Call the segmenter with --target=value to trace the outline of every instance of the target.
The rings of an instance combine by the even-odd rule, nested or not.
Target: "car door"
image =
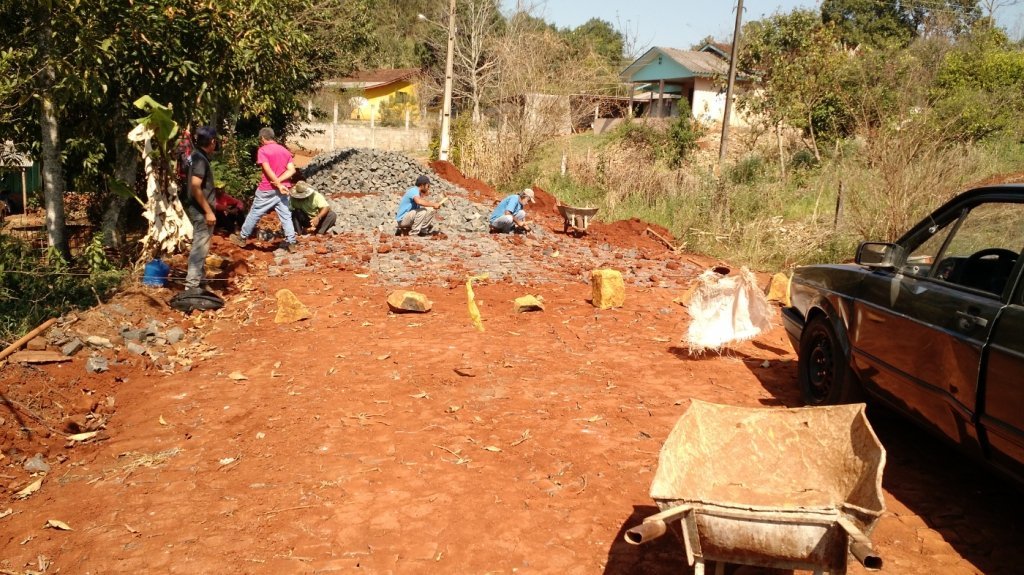
[[[1014,265],[1014,259],[1024,245],[1019,233],[1012,233],[1024,219],[1024,204],[1009,202],[988,202],[976,197],[973,203],[954,206],[934,219],[934,224],[903,244],[908,257],[898,269],[872,273],[866,278],[861,296],[855,303],[853,328],[851,336],[855,366],[873,392],[929,427],[969,449],[980,450],[975,420],[982,353],[1002,306],[1007,279],[1002,269]],[[999,278],[993,280],[991,272],[999,268]]]
[[[988,348],[982,385],[982,403],[980,419],[989,447],[989,456],[993,463],[1015,476],[1019,481],[1024,481],[1024,281],[1018,280],[1016,292],[996,322]],[[1018,266],[1018,279],[1021,273],[1022,266]]]

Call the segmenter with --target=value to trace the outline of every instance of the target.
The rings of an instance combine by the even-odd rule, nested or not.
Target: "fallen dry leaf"
[[[458,406],[452,405],[447,408],[446,412],[449,413],[454,413],[460,410],[462,406]]]
[[[420,399],[429,399],[429,395],[425,392],[421,392],[419,393],[414,395],[410,395],[410,397]]]
[[[248,377],[238,371],[234,371],[229,374],[228,377],[233,380],[238,381],[244,380],[248,380]]]
[[[74,441],[84,441],[90,439],[94,437],[98,434],[98,431],[90,431],[92,432],[87,432],[70,435],[66,438],[69,440]]]
[[[390,357],[390,353],[387,353],[376,357],[377,360],[385,360],[389,358]]]
[[[124,526],[130,533],[134,534],[138,534],[140,532],[139,531],[127,524],[124,524]]]
[[[482,449],[492,452],[500,452],[503,451],[499,448],[495,446],[487,446]]]
[[[41,477],[38,479],[13,495],[17,499],[22,499],[26,498],[34,493],[40,489],[43,479]]]
[[[1,519],[8,516],[13,514],[13,508],[9,508],[4,511],[0,513],[0,519]]]
[[[62,521],[54,519],[48,519],[45,527],[68,531],[73,529],[68,525]]]
[[[167,425],[167,423],[163,417],[161,415],[158,420],[160,425]]]

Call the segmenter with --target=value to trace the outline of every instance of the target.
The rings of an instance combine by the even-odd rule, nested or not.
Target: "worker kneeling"
[[[331,210],[325,197],[306,182],[300,181],[293,188],[290,195],[290,204],[293,223],[295,229],[304,233],[324,235],[337,223],[337,215]]]
[[[532,189],[527,188],[518,194],[509,195],[500,202],[490,216],[489,220],[491,233],[507,233],[511,232],[522,233],[528,231],[526,220],[526,214],[523,203],[535,203],[535,195]]]

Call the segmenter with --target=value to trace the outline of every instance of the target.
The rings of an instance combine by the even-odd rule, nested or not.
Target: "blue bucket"
[[[147,286],[162,287],[164,286],[168,278],[170,266],[159,259],[154,259],[144,265],[144,273],[142,283]]]

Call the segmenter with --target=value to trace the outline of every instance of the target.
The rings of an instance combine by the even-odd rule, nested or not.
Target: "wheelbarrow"
[[[564,233],[569,234],[571,229],[574,233],[581,234],[586,233],[587,228],[590,220],[597,212],[599,208],[591,208],[575,207],[558,204],[557,208],[563,219],[563,229]]]
[[[723,574],[727,563],[773,568],[808,570],[818,575],[845,575],[850,553],[869,570],[881,569],[882,563],[868,537],[885,509],[881,486],[885,452],[866,419],[864,404],[803,408],[741,408],[694,401],[678,421],[661,449],[658,468],[649,493],[661,511],[625,533],[626,542],[640,544],[653,540],[672,528],[682,540],[687,560],[696,575],[704,575],[706,562],[716,562],[716,575]]]

